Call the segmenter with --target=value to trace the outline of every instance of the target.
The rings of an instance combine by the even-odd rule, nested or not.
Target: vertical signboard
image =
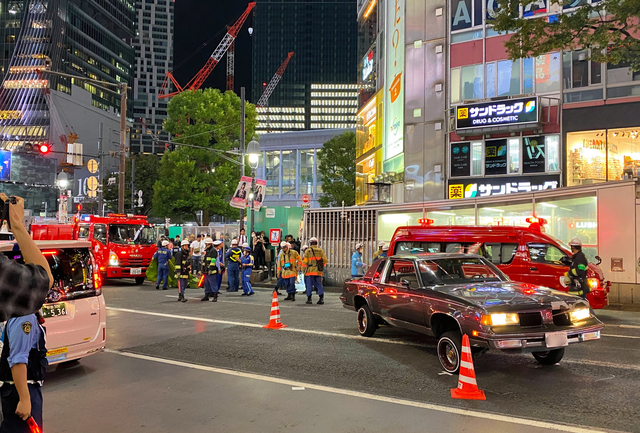
[[[11,160],[12,152],[8,151],[0,151],[0,180],[9,181],[11,176]]]
[[[404,112],[404,76],[405,54],[405,0],[387,0],[387,7],[386,68],[385,80],[384,115],[384,159],[387,160],[403,152]]]

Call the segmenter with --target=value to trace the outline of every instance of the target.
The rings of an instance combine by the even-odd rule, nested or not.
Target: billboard
[[[454,179],[450,180],[448,187],[448,199],[454,199],[472,198],[507,195],[517,193],[541,191],[549,189],[555,189],[560,187],[560,175],[530,176],[504,177],[484,178]]]
[[[535,123],[539,122],[539,104],[536,96],[527,98],[513,99],[496,102],[490,102],[456,106],[456,130],[462,130],[475,128],[501,126]]]
[[[0,180],[6,181],[10,181],[11,167],[11,158],[12,152],[8,151],[0,151]]]
[[[252,178],[247,176],[242,176],[240,181],[236,189],[230,202],[230,206],[240,209],[244,209],[247,205],[247,200],[249,195],[249,191],[251,187]]]
[[[388,0],[387,5],[386,57],[385,91],[384,98],[384,161],[403,153],[404,114],[404,79],[405,53],[405,0]]]

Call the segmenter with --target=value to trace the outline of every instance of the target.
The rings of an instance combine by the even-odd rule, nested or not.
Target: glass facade
[[[260,166],[264,173],[267,185],[265,202],[267,206],[270,200],[285,199],[299,199],[303,194],[309,194],[313,200],[322,192],[320,179],[315,179],[314,173],[317,173],[317,165],[319,149],[299,149],[295,150],[289,150],[267,151],[263,152],[263,158],[260,162]]]

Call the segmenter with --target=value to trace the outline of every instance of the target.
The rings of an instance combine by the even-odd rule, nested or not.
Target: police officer
[[[305,250],[302,267],[305,269],[307,304],[312,304],[312,290],[314,286],[317,289],[319,297],[318,305],[324,305],[324,294],[322,278],[324,268],[328,262],[327,257],[323,249],[318,247],[318,239],[313,237],[309,240],[310,244],[309,248]]]
[[[231,247],[224,256],[228,264],[227,267],[229,287],[228,291],[233,292],[237,292],[239,288],[240,267],[242,251],[238,246],[238,240],[234,238],[231,242]]]
[[[33,417],[38,426],[42,429],[43,423],[42,413],[43,401],[41,390],[48,362],[46,357],[47,351],[45,333],[39,322],[40,313],[11,318],[7,321],[3,340],[4,344],[0,358],[0,380],[2,384],[0,390],[3,418],[0,431],[14,433],[27,433],[31,431],[26,421],[29,417]]]
[[[588,261],[582,250],[582,243],[579,238],[574,238],[569,243],[572,253],[570,269],[566,276],[568,277],[569,287],[569,293],[583,298],[587,300],[587,295],[590,291],[587,281],[587,275]]]
[[[374,262],[379,258],[381,258],[384,250],[385,244],[385,242],[382,242],[382,241],[378,243],[378,249],[373,255],[373,262]]]
[[[377,257],[380,258],[387,258],[388,256],[389,247],[388,245],[384,245],[382,248],[382,253]]]
[[[161,280],[163,283],[163,290],[167,290],[169,273],[169,262],[172,257],[172,252],[166,247],[170,244],[168,240],[163,240],[161,246],[156,252],[153,257],[155,260],[157,257],[158,265],[158,269],[156,287],[157,291],[160,287],[159,287]]]
[[[360,277],[364,275],[364,264],[362,260],[362,255],[363,247],[361,243],[356,243],[355,250],[351,258],[351,273],[353,278]]]
[[[217,252],[217,257],[220,258],[216,261],[217,273],[216,284],[215,289],[216,297],[214,301],[217,299],[217,294],[221,288],[222,284],[222,277],[226,269],[223,258],[224,258],[223,249],[224,246],[222,238],[213,242],[213,245]]]
[[[301,258],[297,251],[293,250],[289,244],[283,241],[281,244],[281,254],[278,261],[278,274],[282,279],[288,296],[283,300],[288,300],[295,301],[295,297],[296,291],[295,284],[301,262]]]
[[[241,264],[242,268],[241,275],[243,292],[243,296],[249,296],[254,294],[251,284],[251,277],[252,271],[254,264],[254,259],[251,253],[251,248],[248,243],[243,243],[243,255],[241,258]]]
[[[204,284],[205,293],[201,301],[209,301],[211,296],[213,297],[212,301],[217,302],[219,287],[217,283],[217,279],[218,269],[217,265],[218,257],[218,251],[213,246],[213,240],[208,237],[204,239],[205,249],[202,259],[202,273],[205,279]]]
[[[186,302],[187,301],[184,295],[190,273],[191,265],[191,260],[189,256],[190,244],[189,240],[184,239],[181,243],[181,248],[175,257],[175,271],[178,281],[179,296],[178,301]]]

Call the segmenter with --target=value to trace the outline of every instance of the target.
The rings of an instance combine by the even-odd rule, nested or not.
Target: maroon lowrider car
[[[472,348],[491,349],[532,354],[539,363],[548,365],[557,363],[562,359],[566,345],[600,339],[600,332],[604,325],[593,314],[586,300],[566,293],[535,285],[512,282],[493,264],[480,256],[459,254],[419,254],[404,256],[398,256],[377,260],[363,277],[346,281],[341,299],[345,308],[357,311],[358,330],[362,336],[372,336],[379,325],[386,324],[423,333],[437,338],[437,355],[442,366],[447,372],[454,373],[459,370],[462,335],[468,334]]]

